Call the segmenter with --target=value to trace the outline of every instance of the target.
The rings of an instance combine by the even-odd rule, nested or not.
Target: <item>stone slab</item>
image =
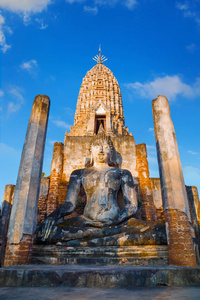
[[[64,265],[60,266],[44,265],[30,265],[26,266],[19,266],[3,268],[0,269],[0,287],[57,287],[61,286],[70,287],[93,287],[116,288],[146,287],[167,286],[172,286],[176,287],[181,286],[200,286],[200,267],[186,267],[164,266],[122,266],[80,266]]]

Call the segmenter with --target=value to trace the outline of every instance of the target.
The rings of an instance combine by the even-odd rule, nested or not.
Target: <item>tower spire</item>
[[[101,55],[101,45],[99,45],[99,55],[97,55],[92,59],[94,60],[99,64],[101,64],[107,60],[107,58],[103,55]]]

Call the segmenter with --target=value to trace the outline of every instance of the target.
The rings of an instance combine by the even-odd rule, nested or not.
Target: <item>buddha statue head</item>
[[[105,133],[102,124],[99,129],[98,133],[94,142],[92,143],[91,148],[91,161],[94,167],[95,166],[107,165],[109,164],[112,152],[112,148],[111,143],[109,140],[109,138]]]

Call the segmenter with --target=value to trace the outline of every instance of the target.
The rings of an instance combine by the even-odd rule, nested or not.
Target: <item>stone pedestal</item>
[[[166,229],[168,237],[169,253],[169,260],[170,264],[182,266],[196,266],[196,258],[193,240],[193,230],[191,224],[191,220],[187,196],[178,149],[178,147],[174,127],[170,115],[170,110],[167,98],[163,96],[157,96],[159,97],[152,102],[153,111],[154,125],[158,159],[162,193],[163,209],[165,215]]]
[[[50,185],[48,198],[47,205],[47,215],[48,215],[54,211],[58,206],[58,205],[59,185],[61,181],[63,170],[63,147],[64,147],[63,143],[57,143],[57,141],[54,145],[53,156],[51,167]]]
[[[29,263],[32,247],[33,234],[35,230],[37,215],[37,211],[39,194],[41,178],[43,158],[47,126],[49,111],[50,101],[48,97],[44,95],[39,95],[34,99],[31,115],[29,122],[24,145],[21,159],[19,171],[13,200],[13,204],[8,231],[8,237],[5,255],[4,265],[7,266]]]

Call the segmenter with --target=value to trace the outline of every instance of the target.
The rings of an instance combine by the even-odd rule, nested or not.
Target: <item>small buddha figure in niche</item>
[[[71,174],[67,193],[65,203],[48,216],[40,228],[37,233],[37,240],[49,243],[53,243],[63,241],[68,243],[68,245],[90,245],[95,238],[97,245],[114,245],[119,242],[119,235],[123,238],[124,234],[128,237],[133,232],[136,227],[140,230],[146,226],[146,230],[151,227],[144,222],[133,218],[137,210],[137,199],[134,187],[134,183],[131,173],[127,170],[109,166],[111,154],[111,149],[108,138],[105,133],[101,124],[97,137],[91,148],[91,156],[92,166],[84,169],[75,170]],[[70,214],[72,214],[76,206],[81,187],[85,190],[87,201],[82,215],[70,218]],[[120,191],[123,204],[119,205],[118,196]],[[68,215],[68,218],[64,220],[62,218]],[[110,237],[114,237],[112,240]]]

